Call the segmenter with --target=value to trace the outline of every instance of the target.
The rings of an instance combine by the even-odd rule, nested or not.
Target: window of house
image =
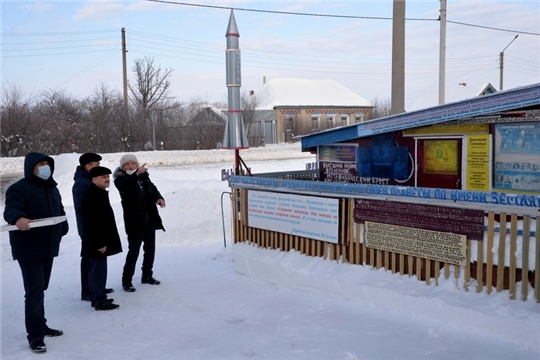
[[[335,115],[333,114],[328,114],[326,115],[327,123],[327,127],[329,128],[333,128],[335,125]]]
[[[364,120],[364,113],[356,113],[355,116],[355,123],[363,122]]]
[[[345,126],[349,125],[349,114],[341,114],[341,126]]]
[[[312,131],[319,130],[320,128],[320,115],[311,115],[311,125]]]
[[[295,116],[293,115],[286,115],[285,118],[286,132],[291,133],[295,132],[294,131],[294,124]]]

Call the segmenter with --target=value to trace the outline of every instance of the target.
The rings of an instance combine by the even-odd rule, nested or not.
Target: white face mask
[[[132,169],[134,170],[126,170],[125,172],[129,175],[131,175],[137,171],[137,169]]]
[[[38,172],[37,176],[42,179],[45,180],[47,180],[51,175],[51,169],[49,165],[45,165],[38,168]]]

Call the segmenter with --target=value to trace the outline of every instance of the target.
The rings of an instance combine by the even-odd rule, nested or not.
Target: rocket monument
[[[224,149],[237,149],[249,147],[240,107],[241,103],[240,93],[241,81],[241,68],[239,42],[239,34],[232,9],[226,33],[226,40],[227,44],[226,53],[226,84],[228,91],[228,116],[222,145]]]

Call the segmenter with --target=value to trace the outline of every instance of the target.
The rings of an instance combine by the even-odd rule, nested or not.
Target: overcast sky
[[[366,100],[391,99],[392,1],[219,1],[155,1],[59,1],[37,2],[20,1],[2,2],[2,85],[10,83],[22,88],[26,94],[37,94],[44,90],[63,90],[76,97],[86,97],[100,84],[122,91],[121,28],[126,29],[128,79],[132,79],[133,60],[151,56],[162,69],[173,68],[172,93],[181,101],[188,101],[195,98],[208,101],[226,101],[225,70],[226,31],[231,8],[235,8],[235,16],[240,34],[240,48],[242,52],[242,91],[259,90],[265,76],[268,80],[283,77],[336,80]],[[500,73],[499,53],[519,34],[518,38],[504,51],[504,89],[540,82],[540,3],[536,0],[523,1],[448,1],[446,37],[446,101],[450,102],[474,95],[488,82],[499,89]],[[439,18],[440,1],[406,1],[406,54],[405,109],[409,111],[438,104],[439,60]]]

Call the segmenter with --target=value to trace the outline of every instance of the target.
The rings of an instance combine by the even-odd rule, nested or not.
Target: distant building
[[[296,136],[304,135],[327,129],[354,124],[371,119],[374,106],[371,102],[359,96],[334,80],[322,80],[287,78],[280,78],[265,82],[259,92],[255,94],[261,103],[257,108],[251,130],[251,136],[258,131],[267,144],[289,142]]]

